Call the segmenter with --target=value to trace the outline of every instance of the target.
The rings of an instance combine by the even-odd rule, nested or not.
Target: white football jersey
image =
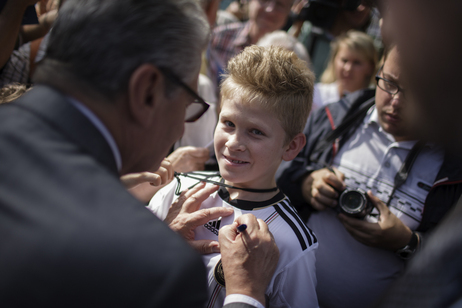
[[[269,200],[261,202],[257,202],[241,200],[229,200],[229,194],[225,188],[221,187],[219,191],[215,192],[202,204],[201,208],[222,207],[230,207],[234,209],[234,215],[208,222],[195,230],[195,240],[205,239],[218,241],[218,233],[220,228],[231,223],[240,215],[249,213],[265,221],[274,237],[280,252],[279,262],[273,277],[266,291],[267,303],[271,307],[318,307],[316,292],[315,252],[318,246],[317,240],[314,234],[302,221],[286,196],[281,192]],[[221,268],[221,255],[217,253],[202,256],[208,271],[208,278],[209,300],[206,307],[222,307],[226,294],[224,277]],[[150,201],[148,208],[161,219],[165,219],[170,206],[178,197],[175,193],[179,181],[174,181],[159,191]],[[198,180],[180,176],[182,191],[200,182]],[[218,182],[222,179],[218,176],[209,178]],[[209,176],[216,173],[200,172]]]

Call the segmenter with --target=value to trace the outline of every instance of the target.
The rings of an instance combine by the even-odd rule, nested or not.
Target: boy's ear
[[[157,107],[160,103],[161,95],[163,92],[163,76],[158,68],[150,64],[143,64],[134,71],[130,77],[128,88],[128,110],[132,119],[137,123],[143,127],[149,126],[154,117]]]
[[[282,158],[285,161],[289,161],[294,159],[306,144],[306,138],[304,134],[303,133],[299,133],[293,138],[287,146]]]

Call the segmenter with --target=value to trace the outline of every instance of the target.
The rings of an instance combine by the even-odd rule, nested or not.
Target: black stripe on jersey
[[[300,233],[300,228],[302,229],[305,235],[309,245],[310,246],[317,241],[316,237],[312,233],[301,220],[295,212],[283,201],[278,204],[274,206],[276,210],[279,214],[289,225],[293,230],[299,240],[302,250],[306,250],[307,246],[306,242],[301,232]],[[288,212],[292,217],[291,219],[285,211]],[[280,206],[284,207],[284,211]],[[300,225],[297,228],[296,224]]]
[[[304,222],[302,221],[300,217],[288,203],[286,200],[282,202],[281,203],[287,211],[291,213],[292,215],[297,221],[301,228],[304,232],[306,237],[308,240],[310,247],[313,243],[317,243],[317,239],[312,230],[308,228]]]
[[[276,210],[279,214],[290,226],[293,230],[297,237],[301,245],[302,250],[305,250],[307,247],[302,235],[294,223],[279,206],[280,205],[274,205],[274,206]]]

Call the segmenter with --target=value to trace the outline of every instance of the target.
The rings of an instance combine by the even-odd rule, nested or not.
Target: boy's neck
[[[239,189],[227,188],[231,200],[241,200],[259,202],[268,200],[275,196],[279,191],[278,189],[274,191],[264,192],[251,192]],[[225,180],[224,183],[233,186],[242,188],[261,189],[267,189],[276,188],[277,186],[275,179],[272,177],[267,179],[259,183],[236,183],[230,182]]]
[[[279,193],[279,190],[273,191],[272,192],[260,193],[250,192],[237,189],[227,188],[229,195],[230,200],[243,200],[247,201],[260,202],[268,200],[272,198]]]

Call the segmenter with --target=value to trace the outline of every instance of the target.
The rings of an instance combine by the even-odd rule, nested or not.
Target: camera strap
[[[359,122],[363,120],[366,115],[368,111],[375,103],[375,96],[368,101],[364,103],[364,106],[343,119],[340,125],[326,135],[325,138],[320,141],[315,148],[311,157],[311,161],[316,161],[315,156],[318,153],[323,151],[327,148],[331,146],[334,141],[338,138],[342,136],[346,133]]]
[[[388,206],[390,205],[391,201],[396,190],[398,188],[405,183],[411,170],[414,163],[417,157],[423,148],[426,142],[421,141],[417,141],[408,154],[405,160],[401,166],[394,179],[394,185],[392,191],[386,204]]]
[[[180,173],[175,171],[173,176],[178,180],[178,184],[177,188],[175,192],[176,196],[181,194],[181,182],[179,177],[182,176],[200,181],[188,188],[189,190],[201,182],[205,182],[217,185],[222,187],[241,190],[256,193],[264,193],[276,191],[279,189],[276,187],[265,189],[258,189],[238,187],[226,184],[224,182],[220,182],[209,179],[220,175],[218,173],[208,174],[192,171],[193,172]]]

